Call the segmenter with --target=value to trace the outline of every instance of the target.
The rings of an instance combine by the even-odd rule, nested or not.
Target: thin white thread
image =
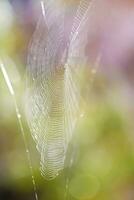
[[[15,109],[16,114],[19,125],[23,140],[24,144],[27,157],[29,167],[31,175],[33,187],[34,190],[35,200],[38,200],[38,198],[36,184],[34,176],[32,164],[31,159],[30,152],[28,148],[28,145],[26,139],[24,130],[21,118],[21,116],[18,105],[17,104],[16,98],[15,97],[15,93],[14,91],[9,77],[3,63],[0,60],[0,67],[5,81],[9,90],[9,91],[13,98]]]
[[[4,77],[6,83],[10,93],[12,96],[15,94],[11,83],[8,76],[4,66],[2,62],[0,63],[0,67]]]

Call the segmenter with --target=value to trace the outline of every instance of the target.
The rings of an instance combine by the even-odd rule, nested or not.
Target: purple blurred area
[[[91,60],[94,59],[95,56],[98,51],[101,51],[103,56],[102,63],[103,66],[107,72],[113,70],[121,70],[129,76],[132,76],[133,71],[134,59],[133,60],[134,54],[134,28],[133,23],[134,19],[134,15],[133,8],[134,10],[134,5],[133,1],[121,1],[117,0],[113,1],[101,0],[96,3],[96,5],[94,10],[94,14],[91,17],[91,23],[89,29],[89,33],[91,29],[91,33],[89,37],[89,41],[87,49],[87,53]]]

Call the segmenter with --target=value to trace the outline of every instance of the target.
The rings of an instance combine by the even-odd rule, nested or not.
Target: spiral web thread
[[[65,45],[64,42],[64,12],[58,12],[58,7],[55,11],[56,0],[47,1],[41,2],[43,18],[41,17],[37,25],[37,27],[30,44],[28,58],[27,81],[26,113],[30,129],[41,157],[41,172],[44,177],[49,180],[55,178],[64,167],[64,164],[68,145],[71,140],[77,120],[80,114],[79,106],[80,100],[79,82],[78,77],[79,68],[72,61],[73,59],[72,54],[75,49],[74,41],[78,40],[79,32],[86,19],[88,10],[91,6],[90,1],[86,0],[80,1],[69,38],[69,43]]]

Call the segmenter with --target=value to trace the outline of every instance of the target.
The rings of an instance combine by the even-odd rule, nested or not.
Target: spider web
[[[65,16],[65,9],[64,5],[62,11],[59,11],[59,5],[60,1],[47,0],[42,3],[44,10],[43,14],[40,18],[29,47],[27,74],[27,87],[26,114],[31,133],[36,143],[36,145],[41,157],[40,161],[42,175],[49,180],[55,178],[64,167],[64,164],[69,143],[70,142],[78,119],[80,115],[80,111],[79,107],[81,96],[79,86],[79,76],[80,60],[76,58],[80,57],[80,47],[86,44],[84,40],[83,42],[82,31],[84,26],[86,26],[87,22],[88,11],[91,6],[91,2],[88,0],[82,0],[78,6],[77,11],[72,24],[72,28],[67,42],[65,42],[64,22]]]

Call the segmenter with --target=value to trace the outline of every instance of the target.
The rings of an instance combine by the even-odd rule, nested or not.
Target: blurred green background
[[[24,107],[25,97],[25,74],[28,44],[35,28],[39,12],[37,4],[39,2],[32,0],[0,0],[0,58],[4,63],[16,93],[17,100],[22,116],[22,120],[33,166],[39,200],[73,200],[77,199],[84,200],[134,200],[134,133],[133,135],[134,125],[133,121],[134,117],[133,101],[134,97],[133,77],[134,73],[133,67],[134,61],[133,57],[134,53],[134,49],[133,24],[132,24],[134,16],[133,12],[134,6],[133,1],[122,1],[118,0],[110,1],[101,0],[101,6],[94,19],[94,27],[101,27],[99,33],[92,36],[91,53],[93,59],[99,47],[99,43],[104,44],[103,55],[103,59],[91,87],[86,86],[86,99],[81,106],[86,112],[79,122],[75,132],[76,132],[73,142],[76,149],[72,151],[74,154],[74,161],[73,166],[69,169],[66,168],[55,180],[48,182],[41,176],[39,168],[40,158],[33,141],[26,121]],[[15,111],[13,100],[9,92],[2,74],[0,71],[0,200],[34,200],[34,192],[28,163],[21,133]],[[107,13],[109,20],[105,19],[98,20],[103,14],[104,9],[110,9],[111,19]],[[92,77],[92,73],[89,79],[89,84]],[[116,16],[115,20],[112,16]],[[66,182],[68,176],[68,184]]]

